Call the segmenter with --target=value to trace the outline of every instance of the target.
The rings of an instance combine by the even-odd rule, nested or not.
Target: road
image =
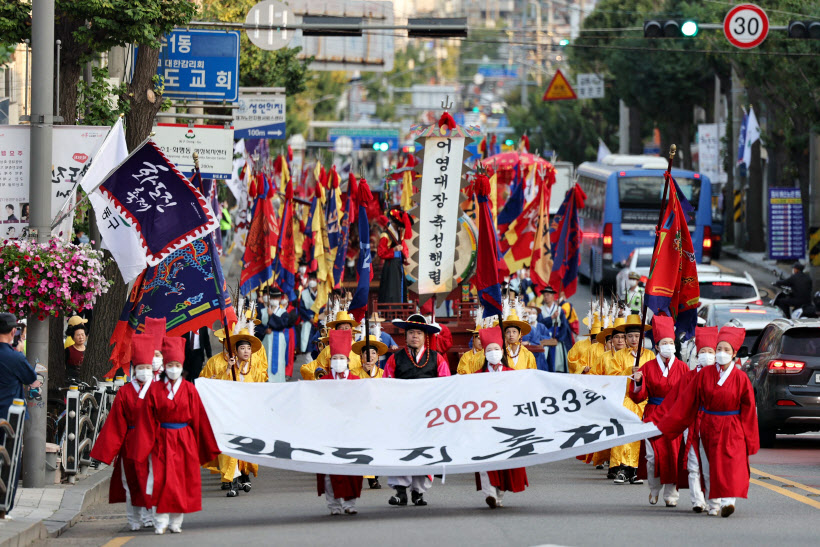
[[[387,506],[390,490],[365,490],[359,503],[360,515],[330,517],[322,499],[315,495],[315,475],[263,468],[252,492],[229,500],[220,489],[217,476],[204,473],[203,511],[186,517],[182,534],[161,538],[168,545],[272,544],[277,545],[302,544],[343,546],[437,544],[458,545],[634,545],[648,537],[661,538],[668,545],[710,544],[729,539],[733,545],[814,544],[817,534],[810,524],[820,518],[820,468],[817,464],[820,435],[780,436],[775,448],[762,450],[751,460],[752,476],[748,500],[739,500],[737,513],[728,519],[693,514],[686,490],[677,509],[647,505],[647,486],[613,484],[599,471],[574,459],[528,468],[530,486],[524,493],[508,495],[503,509],[491,511],[484,504],[471,475],[448,475],[443,486],[438,479],[427,497],[431,505],[424,508]],[[123,504],[91,506],[79,523],[60,538],[40,541],[39,546],[66,547],[74,545],[115,547],[125,544],[131,547],[156,545],[157,537],[149,530],[128,532]],[[740,261],[724,258],[718,264],[726,273],[750,272],[763,292],[775,278],[770,272],[752,267]],[[588,286],[581,286],[572,303],[584,311],[590,296]]]

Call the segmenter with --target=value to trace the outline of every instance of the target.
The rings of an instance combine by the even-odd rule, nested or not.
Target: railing
[[[0,420],[0,429],[4,438],[0,446],[0,518],[4,518],[14,500],[15,484],[17,477],[17,470],[20,459],[26,410],[25,403],[22,399],[15,399],[9,409],[7,420]]]

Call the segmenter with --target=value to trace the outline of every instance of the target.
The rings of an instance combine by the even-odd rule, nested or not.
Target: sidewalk
[[[756,268],[772,273],[776,270],[781,271],[787,278],[792,272],[792,264],[778,264],[777,261],[769,259],[767,253],[763,252],[750,252],[739,250],[732,245],[723,245],[721,252],[734,259],[740,260]]]
[[[58,536],[77,522],[83,510],[91,505],[107,498],[112,467],[101,465],[99,469],[88,469],[86,474],[79,476],[75,484],[59,484],[49,485],[43,488],[18,488],[16,494],[14,508],[5,519],[0,519],[0,547],[22,547],[40,539]]]

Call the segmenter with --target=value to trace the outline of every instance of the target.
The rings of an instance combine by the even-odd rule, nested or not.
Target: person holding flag
[[[312,308],[318,296],[318,287],[317,272],[314,270],[308,273],[308,279],[306,287],[300,292],[297,309],[299,318],[297,326],[298,332],[298,348],[297,363],[304,364],[312,360],[310,354],[319,336],[319,325],[323,314],[314,312]]]
[[[266,326],[266,342],[270,336],[270,347],[265,347],[268,359],[267,382],[284,382],[288,376],[292,376],[295,350],[295,326],[298,312],[290,307],[287,295],[277,287],[270,287],[269,292],[270,296],[269,305],[260,311],[262,324]]]
[[[584,208],[586,194],[577,183],[567,193],[563,202],[554,218],[551,228],[550,240],[553,253],[553,264],[549,280],[549,286],[557,289],[559,293],[564,293],[567,298],[575,294],[577,287],[578,270],[580,263],[580,247],[582,236],[578,219],[578,210]]]
[[[476,261],[476,273],[474,279],[475,286],[478,294],[479,303],[483,310],[484,317],[500,316],[502,312],[501,281],[501,272],[506,271],[506,265],[499,252],[498,239],[490,203],[490,181],[484,170],[480,167],[474,178],[473,188],[478,206],[478,223],[479,232]]]
[[[550,338],[556,340],[556,346],[545,346],[547,372],[567,372],[567,350],[572,347],[569,324],[563,309],[555,300],[557,292],[553,287],[548,286],[540,291],[543,296],[543,302],[540,308],[540,312],[537,316],[537,321],[549,331]]]

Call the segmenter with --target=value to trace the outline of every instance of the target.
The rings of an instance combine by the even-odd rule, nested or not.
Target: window
[[[815,357],[820,354],[820,328],[792,328],[784,333],[780,346],[780,352],[787,355],[798,356]]]
[[[764,331],[763,335],[759,338],[756,349],[753,345],[751,352],[749,352],[753,354],[758,353],[766,353],[770,351],[771,344],[774,339],[776,335],[777,329],[773,326],[768,326]]]
[[[699,282],[700,292],[701,299],[718,300],[736,300],[753,299],[757,297],[754,286],[744,283],[738,283],[726,281],[718,281],[708,282]]]
[[[730,320],[734,318],[738,320],[742,323],[744,320],[761,321],[771,321],[775,319],[784,317],[783,312],[779,308],[751,305],[747,306],[737,305],[732,305],[728,306],[723,305],[715,307],[716,324],[720,326],[725,324]]]
[[[622,208],[648,209],[659,210],[664,187],[664,180],[662,176],[641,176],[637,177],[618,177],[620,204]],[[697,209],[700,193],[701,180],[696,179],[680,178],[675,179],[683,194],[693,207]]]
[[[636,266],[638,268],[649,268],[651,264],[652,254],[640,253],[637,255]]]

